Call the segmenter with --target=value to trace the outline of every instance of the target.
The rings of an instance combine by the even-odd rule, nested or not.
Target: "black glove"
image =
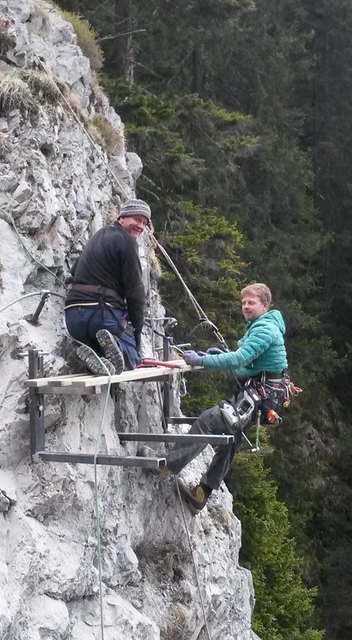
[[[211,347],[207,349],[206,353],[211,355],[215,355],[224,353],[225,352],[221,349],[217,347]]]

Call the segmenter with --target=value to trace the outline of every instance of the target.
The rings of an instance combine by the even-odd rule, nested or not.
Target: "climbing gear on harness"
[[[177,485],[179,489],[182,496],[185,500],[192,513],[195,515],[199,513],[205,506],[211,493],[212,493],[212,489],[206,485],[202,483],[191,489],[182,479],[178,478],[177,481]]]
[[[108,330],[104,329],[99,329],[96,334],[96,338],[103,351],[106,358],[114,365],[116,374],[120,374],[124,369],[125,366],[123,354],[116,342],[112,334]]]
[[[103,376],[115,374],[115,368],[113,364],[107,359],[103,357],[101,359],[88,345],[82,345],[77,348],[76,353],[78,357],[87,367],[94,374]]]
[[[289,377],[285,382],[286,391],[285,395],[285,399],[283,403],[283,405],[286,409],[290,404],[291,400],[290,396],[295,397],[296,397],[301,393],[303,392],[303,389],[294,385],[290,380]]]
[[[241,422],[249,418],[253,411],[255,410],[256,406],[260,401],[260,396],[254,388],[248,387],[243,391],[243,397],[235,409],[231,403],[226,401],[222,401],[219,403],[219,407],[226,424],[232,428],[236,427]]]
[[[269,409],[268,413],[267,411],[266,419],[269,424],[274,424],[277,426],[282,423],[282,419],[277,412],[273,409]]]

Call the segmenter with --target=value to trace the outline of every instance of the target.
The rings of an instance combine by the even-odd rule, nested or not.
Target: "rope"
[[[76,114],[56,81],[38,54],[32,48],[32,52],[39,65],[50,78],[58,93],[76,122],[95,150],[101,159],[111,177],[115,181],[123,195],[128,198],[127,192],[124,186],[114,173],[106,160],[105,156],[102,152],[101,148],[96,144]],[[165,249],[156,239],[152,232],[150,232],[150,237],[154,246],[158,247],[160,251],[178,278],[186,292],[197,314],[199,319],[203,318],[208,319],[206,314],[185,282],[173,261]],[[46,269],[65,287],[65,284],[54,274],[32,256],[31,257],[37,262]],[[219,332],[217,331],[220,341],[224,342],[224,340]],[[18,233],[13,221],[12,222],[17,233]],[[25,245],[23,245],[26,251],[29,253]],[[21,237],[19,237],[23,244]]]
[[[160,244],[152,233],[150,233],[151,240],[160,251],[178,278],[185,291],[189,297],[199,319],[207,317],[204,311],[189,288],[186,284],[183,278],[169,255],[163,246]]]
[[[155,345],[155,334],[164,337],[164,334],[162,334],[155,329],[155,324],[154,319],[152,315],[152,306],[151,287],[150,268],[150,264],[148,260],[147,273],[148,297],[149,307],[149,311],[150,317],[148,318],[150,325],[152,336],[152,350],[154,357],[158,356]],[[159,406],[161,410],[160,414],[163,430],[165,433],[167,430],[167,425],[163,410],[162,409],[163,404],[162,397],[161,382],[156,380],[158,398],[159,402]]]
[[[199,577],[194,554],[190,535],[189,530],[187,524],[183,502],[178,484],[175,477],[175,482],[178,496],[180,504],[183,521],[187,536],[189,546],[191,554],[196,580],[201,606],[204,622],[204,626],[207,632],[208,640],[211,640],[211,638],[207,620],[203,598],[201,590],[200,585]]]
[[[101,542],[101,529],[100,522],[99,503],[98,480],[97,459],[102,431],[111,385],[111,375],[105,365],[101,362],[108,372],[109,380],[106,392],[106,395],[101,417],[98,434],[96,446],[94,454],[94,487],[95,505],[96,525],[97,547],[98,566],[99,586],[99,598],[100,620],[101,640],[104,640],[104,622],[103,599],[102,559]]]
[[[96,353],[95,354],[99,359],[102,366],[105,370],[109,378],[106,395],[99,427],[97,441],[94,456],[94,490],[95,500],[96,522],[97,546],[98,565],[99,585],[100,624],[101,626],[101,640],[104,640],[104,625],[103,604],[102,581],[102,564],[101,543],[100,526],[99,503],[97,468],[97,459],[102,431],[111,384],[111,375],[108,369]],[[43,295],[43,293],[48,293],[48,291],[44,290],[43,291],[26,294],[14,300],[1,309],[0,313],[16,303],[26,298],[37,295]],[[49,291],[49,292],[59,297],[64,298],[63,295]]]
[[[162,245],[158,241],[150,231],[150,237],[155,248],[158,248],[177,277],[189,298],[195,310],[199,320],[209,327],[214,334],[220,344],[222,344],[226,351],[231,351],[224,338],[216,326],[211,322],[203,309],[196,299],[194,295],[186,284],[182,276],[170,256]],[[236,382],[239,384],[236,375],[234,374]]]
[[[100,363],[105,370],[108,377],[109,378],[107,387],[106,394],[99,425],[98,432],[94,454],[94,459],[93,463],[94,467],[94,496],[96,525],[97,549],[99,587],[99,598],[100,620],[100,626],[101,640],[104,640],[104,622],[103,599],[102,559],[101,540],[101,532],[99,506],[98,478],[97,457],[99,453],[99,448],[102,432],[111,386],[111,375],[108,369],[97,353],[87,345],[85,345],[100,361]],[[75,340],[78,344],[82,345],[85,343]]]
[[[211,639],[206,616],[204,603],[202,595],[198,573],[192,546],[190,535],[188,528],[182,499],[177,481],[175,477],[175,482],[179,499],[183,521],[185,529],[192,558],[197,587],[199,595],[204,622],[204,626],[207,632],[208,640],[212,640]],[[163,428],[166,433],[167,429],[167,426],[163,411],[162,401],[159,384],[157,386],[159,393],[159,405],[160,411],[162,418],[163,424]],[[152,324],[152,320],[150,317],[151,322]]]

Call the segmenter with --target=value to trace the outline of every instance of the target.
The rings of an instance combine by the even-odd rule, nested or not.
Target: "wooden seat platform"
[[[192,367],[188,365],[181,359],[170,361],[170,364],[174,367],[166,366],[155,366],[138,368],[115,375],[110,376],[103,376],[75,374],[59,376],[36,378],[29,379],[26,383],[29,388],[34,388],[43,393],[52,393],[54,387],[56,393],[60,393],[60,389],[82,390],[86,389],[108,385],[109,381],[113,384],[132,381],[143,381],[156,379],[174,375],[181,372],[192,371],[203,367]]]

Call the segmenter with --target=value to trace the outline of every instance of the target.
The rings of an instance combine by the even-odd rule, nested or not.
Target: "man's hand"
[[[203,358],[194,351],[193,350],[183,351],[183,357],[186,363],[187,364],[193,367],[198,366],[202,366],[203,364]]]

